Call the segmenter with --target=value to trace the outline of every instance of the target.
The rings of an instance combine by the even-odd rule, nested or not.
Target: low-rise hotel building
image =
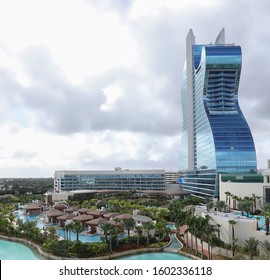
[[[109,170],[105,171],[104,170],[96,171],[56,171],[54,174],[54,192],[58,193],[63,191],[86,190],[152,190],[161,191],[165,190],[165,170],[162,169],[158,170],[135,170],[123,169],[119,167],[113,170]]]

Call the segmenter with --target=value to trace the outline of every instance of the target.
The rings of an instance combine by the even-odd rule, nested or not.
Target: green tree
[[[124,224],[124,228],[127,229],[128,235],[129,237],[130,235],[130,230],[133,229],[136,223],[135,222],[133,219],[125,219],[123,223]]]
[[[269,233],[269,226],[270,210],[270,203],[267,203],[263,205],[262,210],[264,214],[265,219],[266,235],[270,234]]]
[[[103,230],[103,234],[105,235],[105,241],[107,244],[108,239],[108,235],[110,230],[112,229],[112,225],[107,222],[104,222],[106,223],[102,223],[102,224],[98,226]]]
[[[215,204],[212,198],[208,197],[205,198],[206,208],[207,212],[210,212],[213,207],[214,209]]]
[[[245,211],[247,215],[247,217],[249,217],[252,207],[253,203],[250,199],[250,198],[245,197],[247,198],[242,199],[244,200],[239,200],[238,205],[238,209],[242,212],[242,216],[243,215]]]
[[[254,256],[257,254],[257,247],[259,243],[260,242],[253,237],[251,237],[247,240],[245,240],[244,244],[245,248],[245,250],[249,255],[250,259],[253,260]]]
[[[146,230],[147,234],[147,247],[149,247],[150,231],[152,229],[154,229],[154,225],[152,221],[147,222],[143,223],[143,228]]]
[[[167,224],[163,221],[157,221],[155,225],[155,229],[158,235],[158,242],[160,242],[164,237],[166,225]]]
[[[226,206],[226,205],[225,201],[221,200],[219,201],[217,201],[215,205],[219,212],[220,211],[224,211]]]
[[[71,229],[76,235],[76,241],[79,241],[79,234],[84,231],[85,228],[83,227],[79,221],[76,221],[76,222],[72,224],[72,229]]]
[[[135,227],[135,231],[137,238],[137,246],[139,249],[140,245],[140,239],[142,235],[143,230],[141,226],[137,226]]]
[[[235,229],[234,227],[237,223],[238,222],[234,220],[230,220],[228,221],[232,228],[232,255],[233,259],[235,256],[235,252],[237,239],[235,239]]]
[[[269,258],[270,256],[270,242],[266,240],[262,242],[260,242],[260,243],[265,253],[267,258]]]

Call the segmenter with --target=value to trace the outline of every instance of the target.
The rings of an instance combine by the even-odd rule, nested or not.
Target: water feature
[[[191,258],[189,258],[180,254],[173,253],[167,252],[155,252],[153,253],[144,253],[128,256],[124,256],[120,258],[117,258],[117,260],[191,260]]]
[[[47,258],[42,257],[36,250],[31,248],[28,246],[21,243],[3,240],[0,240],[0,259],[3,260],[44,260]]]

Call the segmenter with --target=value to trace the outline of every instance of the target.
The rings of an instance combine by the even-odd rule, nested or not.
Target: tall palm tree
[[[112,246],[112,238],[115,233],[115,229],[111,224],[107,224],[110,226],[108,230],[109,235],[110,237],[109,244],[110,248],[110,252],[112,252],[113,251]]]
[[[163,239],[165,231],[166,225],[167,224],[163,221],[157,221],[155,225],[155,228],[158,234],[158,242],[159,242]]]
[[[125,219],[123,223],[125,228],[126,228],[128,232],[128,236],[130,236],[130,230],[133,229],[136,223],[135,222],[133,219]]]
[[[119,246],[118,231],[118,225],[120,224],[121,220],[120,219],[116,217],[117,218],[114,218],[115,223],[115,227],[116,241],[117,249]]]
[[[203,240],[205,236],[206,232],[207,231],[205,231],[208,224],[208,220],[205,218],[201,216],[200,216],[198,217],[197,218],[197,222],[196,227],[197,225],[197,235],[200,239],[201,253],[201,257],[203,260],[204,256],[204,249],[203,242],[204,242]]]
[[[71,239],[70,234],[72,225],[70,224],[66,224],[66,225],[62,227],[62,229],[64,232],[64,239],[69,240]]]
[[[265,203],[262,208],[262,210],[264,214],[265,219],[266,235],[270,234],[269,233],[269,226],[270,210],[270,203]]]
[[[216,224],[216,229],[218,236],[217,237],[219,241],[220,239],[220,231],[221,225],[220,224]]]
[[[235,195],[232,195],[233,203],[233,209],[237,209],[236,208],[237,201],[239,201],[239,197]]]
[[[135,231],[137,238],[137,246],[139,249],[140,245],[140,238],[142,234],[143,230],[141,226],[137,226],[135,227]]]
[[[237,239],[235,239],[235,233],[234,229],[235,231],[234,227],[237,223],[238,222],[234,220],[230,220],[228,221],[229,223],[232,227],[232,256],[234,259],[235,253],[235,247]]]
[[[79,221],[76,221],[76,222],[72,224],[72,230],[76,235],[76,241],[79,241],[79,234],[84,231],[84,228]]]
[[[143,227],[147,232],[147,247],[149,247],[149,246],[150,230],[154,228],[154,225],[152,221],[147,222],[143,223]]]
[[[109,231],[110,230],[112,229],[112,225],[107,222],[100,224],[99,226],[103,231],[104,236],[105,234],[105,241],[107,244]]]
[[[254,238],[256,237],[251,237],[247,240],[245,240],[244,245],[246,250],[249,254],[251,260],[253,260],[254,256],[255,254],[256,256],[257,251],[257,247],[259,243],[259,241]]]
[[[253,207],[252,212],[254,212],[255,211],[257,207],[256,208],[257,204],[257,199],[259,199],[262,197],[258,196],[254,195],[256,194],[252,194],[252,198],[250,199],[253,201],[253,205],[252,209]]]
[[[232,194],[228,191],[225,192],[226,197],[226,201],[225,201],[229,208],[229,212],[231,207],[230,203],[231,205],[230,201]]]
[[[256,230],[259,231],[260,230],[259,225],[259,221],[261,218],[262,217],[258,216],[256,218],[257,223],[256,224]]]

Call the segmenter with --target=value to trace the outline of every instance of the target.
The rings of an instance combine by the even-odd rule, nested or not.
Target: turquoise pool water
[[[116,259],[119,260],[190,260],[192,259],[179,254],[166,252],[159,252],[155,253],[148,253],[138,254],[130,256],[126,256],[119,258]]]
[[[258,223],[259,228],[265,231],[266,231],[265,221],[265,217],[263,216],[253,215],[249,215],[249,217],[248,218],[257,220],[257,218],[259,218]],[[247,217],[246,213],[242,216]],[[235,214],[238,216],[239,216],[239,213]]]
[[[40,255],[39,255],[37,251],[31,248],[26,245],[16,242],[8,241],[4,240],[0,240],[0,259],[3,260],[43,260],[47,259],[45,258]]]
[[[176,230],[175,225],[173,223],[169,223],[166,225],[169,229],[170,227],[171,232],[172,231]]]
[[[31,248],[25,245],[20,243],[3,240],[0,240],[0,259],[3,260],[45,260],[47,259],[41,256]],[[191,260],[191,258],[188,258],[179,254],[164,252],[159,252],[157,253],[147,253],[134,255],[130,256],[126,256],[121,258],[115,259],[118,260]]]

